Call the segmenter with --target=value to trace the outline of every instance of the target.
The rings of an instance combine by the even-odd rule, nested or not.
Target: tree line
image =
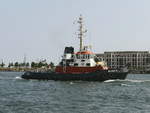
[[[54,67],[54,63],[52,62],[49,63],[40,61],[41,62],[34,62],[34,61],[30,63],[28,62],[24,63],[14,62],[15,63],[11,62],[9,63],[7,67],[6,64],[3,62],[0,64],[1,69],[2,68],[6,67],[11,68],[41,68],[42,67],[47,68],[51,67],[52,69]]]

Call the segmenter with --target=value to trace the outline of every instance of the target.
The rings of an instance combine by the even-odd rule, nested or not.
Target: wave
[[[137,83],[150,82],[150,80],[137,80],[129,79],[121,80],[118,79],[114,80],[108,80],[104,81],[105,83],[116,82],[128,82]]]
[[[131,86],[133,85],[125,84],[121,84],[121,86]]]
[[[103,82],[109,83],[110,82],[114,82],[118,80],[107,80]]]
[[[18,80],[23,79],[19,76],[16,76],[18,77],[15,77],[15,79],[20,79]]]
[[[150,80],[137,80],[129,79],[124,80],[128,82],[141,83],[146,82],[150,82]]]

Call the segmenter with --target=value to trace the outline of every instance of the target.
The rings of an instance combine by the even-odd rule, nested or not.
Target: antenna
[[[80,40],[80,51],[84,50],[83,49],[83,36],[85,32],[86,34],[87,30],[83,28],[83,19],[81,14],[78,21],[77,21],[79,24],[79,32],[78,37]]]

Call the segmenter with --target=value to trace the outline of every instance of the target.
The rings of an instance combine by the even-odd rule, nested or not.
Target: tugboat
[[[87,46],[83,46],[83,36],[86,31],[83,27],[83,19],[81,15],[80,16],[78,22],[80,26],[79,27],[79,32],[78,37],[80,40],[80,48],[78,52],[75,52],[73,47],[65,47],[64,54],[62,57],[62,59],[59,64],[60,65],[57,65],[54,72],[25,72],[21,77],[24,79],[29,79],[46,80],[51,80],[70,81],[76,80],[87,81],[102,81],[116,79],[125,79],[128,73],[128,70],[113,70],[109,69],[104,61],[96,56],[96,55],[88,49],[91,47]]]

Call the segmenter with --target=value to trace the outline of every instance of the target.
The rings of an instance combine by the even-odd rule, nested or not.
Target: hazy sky
[[[25,53],[28,61],[34,60],[38,60],[42,58],[46,58],[50,63],[50,61],[57,62],[62,54],[65,46],[75,46],[77,51],[79,47],[79,41],[75,33],[78,29],[78,25],[72,23],[77,20],[80,14],[82,14],[85,22],[85,25],[88,31],[85,38],[87,44],[92,44],[93,50],[97,53],[101,53],[105,51],[114,51],[121,50],[119,51],[130,50],[150,50],[150,0],[0,0],[0,59],[2,59],[6,62],[13,61],[22,61]]]

